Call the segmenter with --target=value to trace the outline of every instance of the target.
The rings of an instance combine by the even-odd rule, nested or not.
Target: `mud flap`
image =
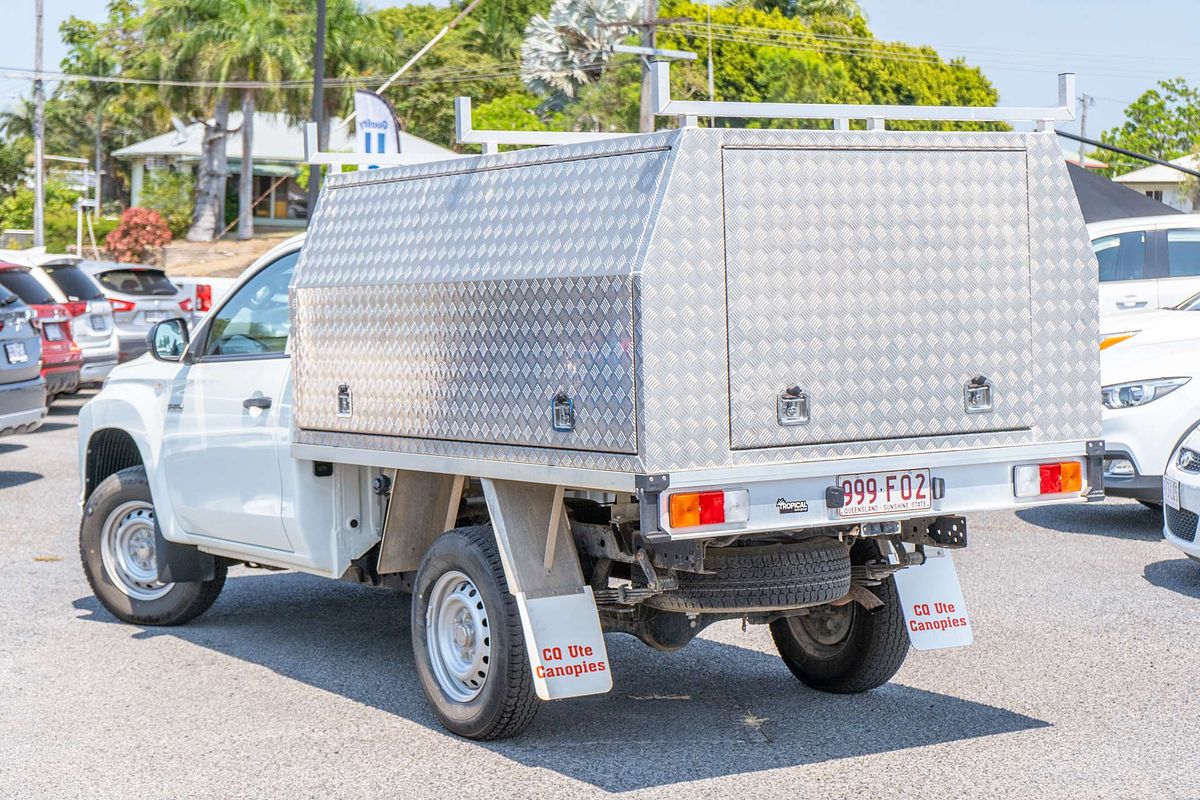
[[[893,575],[903,609],[905,624],[912,646],[919,650],[926,650],[964,646],[973,643],[973,634],[964,598],[950,551],[941,548],[925,547],[925,564],[900,570]]]
[[[601,627],[591,588],[584,585],[579,593],[529,599],[522,592],[516,596],[533,675],[535,690],[540,699],[548,700],[605,693],[612,689],[612,679]]]
[[[562,511],[562,490],[552,486],[486,479],[482,482],[509,589],[516,599],[537,695],[542,701],[609,692],[613,686],[611,672],[593,592],[583,579],[568,522]]]

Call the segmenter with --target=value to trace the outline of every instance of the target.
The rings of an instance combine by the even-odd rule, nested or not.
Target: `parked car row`
[[[146,265],[82,260],[73,256],[47,254],[37,251],[3,251],[0,255],[0,379],[0,434],[30,430],[39,425],[55,397],[76,392],[81,386],[99,386],[118,363],[136,358],[146,351],[146,336],[156,322],[180,316],[193,321],[213,305],[213,284],[191,280],[186,289],[172,282],[162,269]],[[223,290],[228,284],[215,282]]]
[[[1134,499],[1163,512],[1164,539],[1196,560],[1200,560],[1197,530],[1200,514],[1200,317],[1200,250],[1200,214],[1115,220],[1088,226],[1099,267],[1101,310],[1100,331],[1106,491],[1109,495]]]

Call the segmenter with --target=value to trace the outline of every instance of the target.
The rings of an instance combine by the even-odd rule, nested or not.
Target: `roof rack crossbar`
[[[1058,74],[1058,105],[1049,107],[989,107],[792,103],[710,101],[692,101],[672,99],[670,95],[670,65],[668,61],[651,61],[652,79],[652,104],[655,115],[679,117],[683,125],[694,125],[697,117],[807,119],[834,120],[835,128],[846,129],[850,120],[868,120],[868,129],[882,129],[884,120],[923,121],[1038,122],[1040,130],[1052,128],[1055,122],[1074,120],[1075,73]]]

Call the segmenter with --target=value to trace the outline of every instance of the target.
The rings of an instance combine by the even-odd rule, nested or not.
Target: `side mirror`
[[[190,340],[187,322],[181,318],[174,318],[157,323],[150,331],[147,338],[148,350],[156,360],[168,362],[176,362],[180,361]]]

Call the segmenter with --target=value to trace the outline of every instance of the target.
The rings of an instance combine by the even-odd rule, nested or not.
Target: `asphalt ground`
[[[219,601],[206,615],[181,628],[144,629],[119,623],[92,598],[78,562],[76,412],[84,397],[60,403],[41,432],[0,440],[0,798],[585,797],[907,797],[1200,798],[1200,567],[1162,542],[1157,515],[1128,501],[978,515],[970,520],[970,548],[956,555],[977,641],[969,648],[912,654],[892,684],[862,696],[829,696],[803,688],[782,665],[764,628],[722,622],[677,654],[660,654],[623,635],[608,638],[616,685],[610,695],[544,705],[530,731],[515,740],[480,745],[445,734],[424,703],[411,662],[407,596],[297,574],[234,570]]]

